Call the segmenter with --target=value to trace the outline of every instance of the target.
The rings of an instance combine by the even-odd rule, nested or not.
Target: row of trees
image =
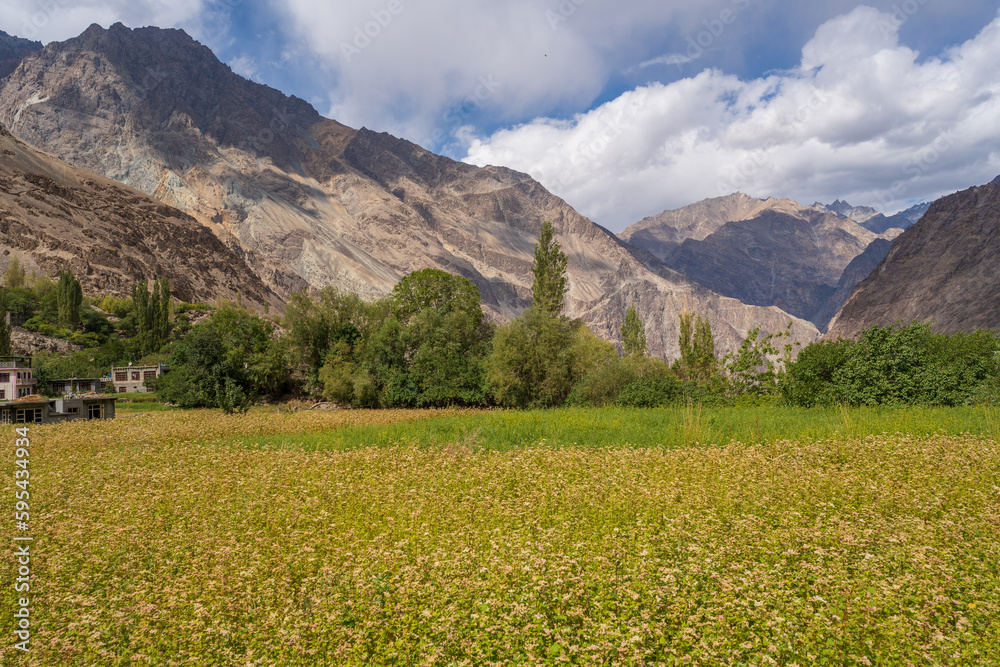
[[[187,407],[220,406],[227,410],[243,410],[258,397],[297,393],[365,407],[500,406],[517,408],[616,405],[650,407],[694,401],[709,404],[779,401],[794,405],[911,403],[952,405],[997,398],[1000,339],[990,330],[949,336],[934,334],[926,324],[873,327],[855,341],[819,342],[805,347],[794,360],[788,332],[765,334],[753,329],[738,350],[718,357],[709,321],[695,313],[679,313],[679,358],[670,363],[648,356],[642,315],[630,305],[621,323],[622,351],[595,336],[583,323],[561,314],[567,288],[565,256],[546,222],[536,247],[531,307],[507,324],[496,328],[484,319],[478,288],[470,280],[431,268],[402,278],[388,298],[369,302],[329,287],[317,293],[293,293],[282,324],[284,335],[276,335],[275,322],[235,304],[223,303],[206,321],[191,327],[180,303],[172,312],[169,282],[136,283],[130,299],[104,298],[102,308],[120,318],[116,333],[94,348],[66,359],[43,357],[38,374],[93,375],[97,366],[129,361],[166,362],[173,370],[159,381],[162,399]],[[64,271],[57,286],[39,278],[30,290],[23,275],[7,273],[0,305],[27,300],[39,312],[33,319],[79,325],[90,337],[111,327],[105,317],[81,299],[78,281]],[[10,334],[0,324],[0,352]]]

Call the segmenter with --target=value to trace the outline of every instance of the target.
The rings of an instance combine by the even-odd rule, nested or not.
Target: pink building
[[[0,357],[0,401],[12,400],[37,393],[36,383],[31,366],[31,357],[9,356],[11,357]]]

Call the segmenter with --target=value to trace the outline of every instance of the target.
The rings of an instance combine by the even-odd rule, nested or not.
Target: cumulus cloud
[[[465,125],[495,126],[553,113],[567,114],[590,107],[605,91],[610,80],[654,55],[663,40],[676,40],[679,48],[689,33],[697,36],[706,22],[714,27],[720,16],[750,15],[750,6],[763,12],[774,0],[631,0],[623,4],[586,0],[437,0],[433,3],[399,0],[281,0],[279,11],[287,16],[289,33],[296,35],[335,72],[327,114],[349,125],[382,128],[432,148],[456,154],[450,139],[462,145]],[[725,25],[725,41],[714,35],[711,41],[736,47],[740,40],[738,26]]]
[[[1000,59],[1000,16],[967,42],[927,59],[899,43],[900,16],[863,6],[823,24],[803,49],[799,68],[746,81],[713,69],[672,83],[639,87],[569,121],[543,118],[473,140],[465,161],[478,165],[497,164],[528,172],[597,222],[617,230],[646,216],[704,198],[740,191],[759,196],[788,196],[807,203],[841,198],[893,212],[916,199],[938,195],[990,180],[1000,169],[1000,87],[994,71]]]

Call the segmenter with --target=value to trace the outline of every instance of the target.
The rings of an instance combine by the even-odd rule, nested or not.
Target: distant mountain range
[[[798,317],[812,321],[822,330],[837,311],[853,287],[857,266],[845,276],[845,271],[852,261],[868,250],[866,265],[881,251],[888,248],[885,244],[872,245],[880,237],[843,214],[847,212],[866,221],[878,214],[872,209],[858,209],[839,201],[828,207],[817,205],[806,207],[787,199],[757,199],[741,193],[710,199],[680,209],[664,212],[625,229],[620,235],[623,240],[655,255],[668,266],[715,291],[751,304],[778,307]],[[899,229],[883,234],[883,242],[893,238]]]
[[[877,234],[883,234],[894,228],[901,230],[907,229],[918,221],[930,206],[929,202],[920,203],[908,209],[888,217],[880,213],[874,208],[865,206],[859,207],[854,207],[844,201],[838,200],[831,204],[825,205],[817,203],[812,206],[818,210],[825,210],[833,212],[842,217],[850,218],[866,229]]]
[[[676,357],[679,312],[696,310],[711,320],[721,350],[734,348],[752,327],[778,332],[791,322],[794,336],[803,341],[817,337],[816,327],[773,306],[749,305],[719,294],[665,266],[655,256],[626,243],[584,217],[525,174],[498,167],[479,168],[440,157],[404,140],[364,129],[356,130],[320,116],[308,103],[237,76],[208,50],[179,30],[129,29],[118,23],[107,30],[95,25],[76,38],[30,53],[0,85],[0,120],[14,135],[71,164],[125,183],[185,212],[211,231],[233,255],[242,258],[261,284],[282,298],[306,284],[316,287],[331,285],[369,298],[387,295],[396,281],[410,271],[434,266],[470,278],[479,286],[487,313],[498,322],[519,314],[530,302],[532,251],[543,220],[552,220],[569,261],[568,315],[581,317],[601,336],[616,341],[626,307],[636,305],[644,317],[651,351]]]

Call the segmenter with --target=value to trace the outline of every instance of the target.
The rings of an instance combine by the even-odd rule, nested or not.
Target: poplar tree
[[[141,280],[133,285],[132,292],[133,312],[135,317],[137,332],[140,335],[149,332],[149,315],[150,303],[149,294],[146,280]]]
[[[645,356],[647,347],[643,321],[634,305],[628,307],[621,326],[621,331],[623,350],[624,355],[629,357],[636,356]]]
[[[535,262],[533,268],[534,279],[532,287],[532,307],[553,317],[558,316],[562,310],[564,297],[568,289],[567,278],[567,259],[560,246],[554,239],[555,232],[550,221],[544,221],[539,240],[535,247]]]
[[[159,319],[157,326],[157,339],[160,347],[168,342],[170,327],[169,323],[170,311],[170,300],[171,296],[169,279],[163,277],[160,282],[160,296]]]
[[[0,290],[0,356],[8,356],[12,354],[11,327],[8,323],[6,315],[9,307],[6,293]]]
[[[690,312],[680,313],[680,332],[678,341],[681,355],[678,365],[683,372],[693,379],[701,381],[708,381],[715,375],[718,363],[715,354],[714,338],[708,320]]]
[[[57,313],[59,326],[67,328],[76,327],[80,322],[80,308],[82,304],[82,288],[80,283],[68,269],[61,272],[57,288]]]

